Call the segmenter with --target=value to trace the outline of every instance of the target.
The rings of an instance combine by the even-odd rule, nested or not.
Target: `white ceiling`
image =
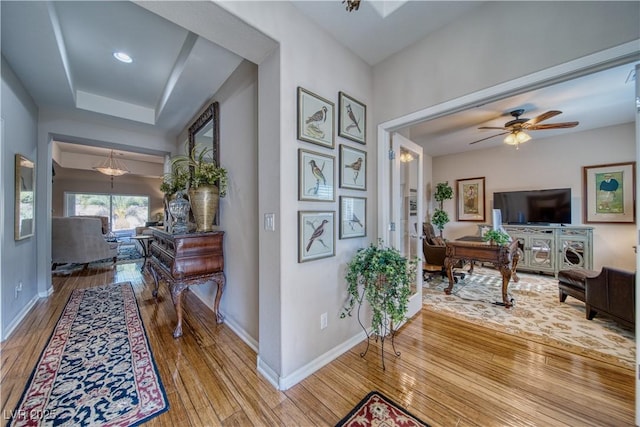
[[[91,1],[57,2],[1,1],[1,52],[40,107],[64,111],[82,110],[86,114],[118,120],[121,126],[145,126],[175,137],[191,122],[196,114],[241,62],[242,58],[130,2]],[[517,108],[525,108],[525,116],[530,118],[553,108],[564,112],[547,122],[580,121],[579,127],[560,131],[564,133],[631,121],[634,113],[633,84],[623,84],[631,65],[602,75],[589,76],[564,84],[477,107],[471,110],[413,126],[409,132],[412,139],[424,145],[431,156],[499,145],[502,138],[496,138],[470,146],[470,142],[492,134],[476,129],[480,126],[501,126],[509,119],[508,112]],[[480,1],[362,1],[359,11],[347,12],[341,1],[292,1],[293,5],[369,64],[377,63],[452,21],[482,5]],[[128,51],[134,58],[132,65],[121,64],[113,59],[112,52],[119,49]],[[78,139],[57,147],[61,150],[81,150]],[[553,135],[555,131],[536,131],[532,136],[536,139]],[[124,160],[130,155],[118,149]]]

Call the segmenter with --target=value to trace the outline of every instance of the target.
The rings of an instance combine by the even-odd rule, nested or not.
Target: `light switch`
[[[265,231],[275,231],[275,214],[273,213],[266,213],[264,216],[264,227]]]

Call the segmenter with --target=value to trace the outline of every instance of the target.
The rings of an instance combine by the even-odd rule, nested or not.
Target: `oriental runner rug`
[[[366,426],[379,427],[429,427],[429,425],[422,421],[382,394],[376,391],[372,391],[359,402],[353,410],[336,425],[336,427],[362,427]]]
[[[88,426],[129,426],[139,424],[168,410],[168,402],[148,342],[133,289],[129,281],[98,287],[74,290],[33,372],[19,404],[11,414],[12,418],[9,424],[15,426],[59,425]]]
[[[634,369],[636,352],[634,331],[619,325],[605,316],[599,314],[592,320],[586,320],[584,303],[569,296],[563,304],[558,301],[558,280],[552,276],[518,272],[519,283],[509,283],[508,292],[514,306],[508,309],[498,304],[502,301],[501,290],[501,277],[498,271],[485,267],[476,267],[472,275],[467,274],[464,279],[455,284],[451,295],[445,295],[444,290],[448,285],[448,280],[435,277],[423,284],[423,305],[425,309],[442,313],[508,334],[521,336],[527,339],[627,368]]]

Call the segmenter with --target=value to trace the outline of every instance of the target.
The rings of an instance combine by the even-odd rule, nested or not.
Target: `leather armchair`
[[[590,321],[598,313],[607,315],[617,322],[633,329],[635,326],[635,273],[608,267],[603,267],[599,275],[595,277],[587,277],[585,280],[585,293],[586,315]]]
[[[423,279],[428,280],[432,274],[440,274],[442,278],[446,277],[446,272],[444,268],[444,261],[446,257],[446,246],[443,239],[435,235],[433,225],[429,223],[423,223],[423,253],[424,257],[423,272]],[[457,283],[458,278],[463,279],[465,275],[461,272],[454,272],[454,279]],[[462,264],[458,262],[457,268],[461,268]]]

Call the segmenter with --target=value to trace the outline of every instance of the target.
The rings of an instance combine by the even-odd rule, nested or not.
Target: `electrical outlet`
[[[320,327],[321,329],[325,329],[327,327],[328,319],[326,311],[325,313],[321,314],[320,323]]]

